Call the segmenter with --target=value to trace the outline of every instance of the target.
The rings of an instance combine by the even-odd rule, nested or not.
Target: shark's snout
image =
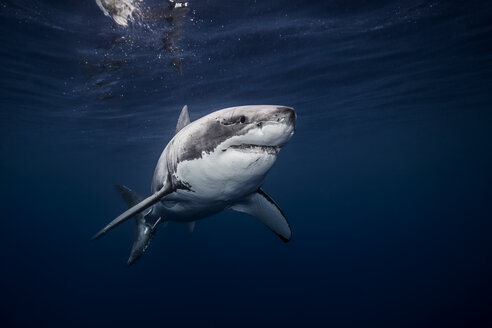
[[[281,122],[293,127],[293,128],[295,132],[296,122],[296,113],[294,109],[290,107],[284,106],[280,106],[276,109],[279,110],[275,113],[274,118],[277,122]]]
[[[296,113],[294,109],[292,108],[288,108],[288,110],[286,110],[286,117],[287,115],[286,123],[293,126],[295,132],[296,126]]]

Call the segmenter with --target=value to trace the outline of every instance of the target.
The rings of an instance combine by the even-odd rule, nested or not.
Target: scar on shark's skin
[[[202,219],[227,209],[246,213],[258,219],[287,243],[291,238],[291,228],[281,209],[261,188],[267,174],[275,162],[280,151],[293,135],[295,130],[296,116],[294,109],[284,106],[255,105],[226,108],[212,113],[191,123],[187,106],[183,107],[177,123],[175,135],[162,152],[155,169],[151,187],[152,195],[144,199],[125,186],[116,185],[117,190],[130,208],[115,219],[93,237],[95,239],[134,216],[137,227],[131,252],[127,264],[133,264],[146,250],[160,222],[165,226],[169,220],[186,223],[190,231],[194,230],[196,220]]]

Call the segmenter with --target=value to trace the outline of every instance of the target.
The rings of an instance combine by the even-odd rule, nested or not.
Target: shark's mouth
[[[276,146],[259,145],[249,144],[243,144],[239,145],[233,145],[228,148],[230,148],[238,151],[245,152],[262,152],[270,154],[276,154],[280,151],[280,147]]]

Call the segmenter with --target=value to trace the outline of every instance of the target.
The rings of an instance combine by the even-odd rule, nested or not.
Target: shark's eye
[[[262,127],[262,122],[258,122],[257,125],[257,127]]]
[[[245,123],[246,119],[245,116],[241,116],[239,120],[241,124],[242,123]]]

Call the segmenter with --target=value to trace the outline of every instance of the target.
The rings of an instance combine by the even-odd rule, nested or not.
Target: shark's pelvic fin
[[[254,216],[280,237],[285,242],[289,242],[292,234],[289,223],[285,217],[282,211],[279,207],[261,188],[255,193],[248,196],[230,208],[233,210],[245,213]]]
[[[175,132],[176,134],[183,128],[190,123],[189,112],[188,114],[188,109],[187,105],[185,105],[182,110],[179,117]]]
[[[191,234],[194,230],[196,221],[190,221],[192,222],[187,222],[186,224],[189,231]]]
[[[92,240],[96,239],[111,229],[134,216],[145,210],[149,208],[154,204],[158,202],[161,198],[169,194],[173,191],[170,180],[167,179],[163,187],[157,192],[141,201],[127,210],[112,221],[105,227],[92,237]]]

